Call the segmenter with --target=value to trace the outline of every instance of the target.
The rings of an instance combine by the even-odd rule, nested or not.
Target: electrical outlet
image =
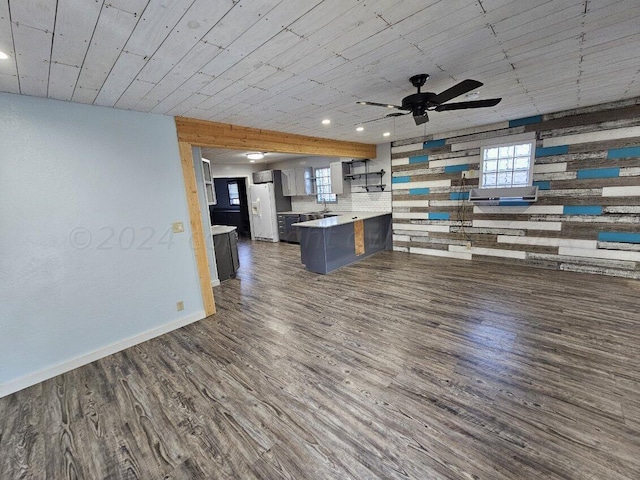
[[[173,233],[180,233],[184,232],[184,226],[183,222],[176,222],[172,224],[172,229]]]
[[[469,249],[471,249],[472,245],[472,242],[470,241],[469,240],[466,244],[466,248]]]
[[[184,310],[184,302],[182,301],[178,301],[176,304],[177,311],[181,311]]]

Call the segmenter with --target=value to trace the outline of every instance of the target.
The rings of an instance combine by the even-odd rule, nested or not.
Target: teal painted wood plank
[[[569,147],[568,145],[558,145],[560,146],[546,147],[540,147],[536,148],[535,155],[536,158],[550,156],[566,154],[568,153]]]
[[[411,179],[411,177],[409,176],[399,176],[397,177],[393,177],[392,179],[392,183],[399,183],[397,184],[404,183],[409,183]]]
[[[610,242],[629,243],[640,244],[640,233],[618,232],[600,232],[598,235],[598,240],[604,242]]]
[[[575,205],[570,206],[564,206],[563,211],[564,215],[602,215],[603,210],[603,206],[589,205]]]
[[[629,147],[613,149],[608,150],[607,159],[616,159],[634,157],[640,157],[640,146],[635,146],[633,147]]]
[[[550,181],[534,181],[533,184],[534,186],[538,186],[538,189],[541,190],[549,190],[551,189],[550,185]]]
[[[429,159],[428,155],[419,155],[421,156],[417,156],[409,157],[409,163],[412,164],[424,163],[428,163]]]
[[[614,168],[591,169],[579,170],[577,172],[577,179],[584,179],[607,178],[613,178],[618,177],[620,172],[620,168],[616,167]]]
[[[469,170],[469,165],[467,164],[463,164],[465,165],[457,165],[445,166],[444,172],[447,173],[456,173],[465,171]]]
[[[509,128],[514,127],[532,124],[539,123],[542,121],[542,115],[538,115],[534,116],[527,117],[511,120],[509,122]]]
[[[468,198],[469,193],[467,192],[453,192],[451,193],[450,194],[450,200],[467,200]]]
[[[423,143],[423,148],[433,148],[442,147],[446,145],[446,139],[437,139],[439,140],[434,140],[428,141]]]
[[[428,216],[429,220],[449,220],[450,218],[450,214],[446,212],[430,212]]]
[[[430,189],[428,188],[412,188],[414,189],[409,189],[409,194],[412,195],[427,195],[430,193]]]
[[[526,201],[522,200],[516,200],[512,201],[499,201],[498,205],[501,206],[529,206],[533,203],[531,202]]]

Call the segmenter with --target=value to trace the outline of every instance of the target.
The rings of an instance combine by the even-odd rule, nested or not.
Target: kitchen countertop
[[[293,226],[315,228],[327,228],[354,222],[357,220],[362,220],[387,215],[391,215],[391,212],[330,212],[336,216],[292,224]]]
[[[211,226],[211,234],[213,235],[226,234],[231,232],[237,229],[237,227],[235,226],[213,225],[215,226]]]

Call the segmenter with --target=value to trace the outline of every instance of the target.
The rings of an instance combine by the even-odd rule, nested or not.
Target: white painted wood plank
[[[407,182],[408,183],[396,183],[392,184],[393,190],[405,190],[417,188],[423,188],[446,187],[451,187],[451,180],[435,180],[433,181]]]
[[[522,251],[497,249],[478,247],[474,247],[468,248],[465,246],[449,245],[449,251],[453,252],[464,253],[468,253],[480,255],[507,258],[522,259],[522,260],[526,259],[526,252]]]
[[[560,162],[558,163],[540,164],[534,165],[534,174],[550,173],[557,172],[566,172],[567,166],[567,162]]]
[[[48,0],[20,0],[18,1],[11,1],[11,19],[14,24],[18,24],[22,26],[28,26],[46,32],[51,33],[54,28],[56,7],[56,3]]]
[[[640,252],[624,251],[597,249],[583,249],[579,248],[559,247],[559,254],[562,255],[584,257],[599,258],[617,260],[622,260],[640,262]]]
[[[6,53],[10,58],[0,62],[0,76],[5,76],[0,82],[0,90],[8,92],[15,93],[19,92],[17,76],[16,61],[16,56],[13,50],[13,39],[12,30],[9,13],[8,0],[0,0],[0,51]],[[3,85],[7,88],[2,87]]]
[[[93,32],[97,24],[98,18],[102,9],[102,2],[70,0],[58,0],[52,53],[51,58],[52,62],[81,67],[88,49]],[[68,81],[68,72],[60,79],[52,79],[49,83],[56,83]]]
[[[476,214],[510,214],[508,215],[517,214],[562,214],[563,212],[564,206],[560,205],[530,205],[528,206],[524,205],[522,206],[474,206],[473,213]]]
[[[409,164],[409,159],[407,156],[406,158],[402,158],[394,159],[391,161],[392,166],[396,166],[407,165]]]
[[[139,19],[135,15],[116,8],[105,5],[101,13],[82,68],[73,97],[73,101],[82,101],[82,103],[92,103],[108,76],[121,51]],[[90,92],[96,92],[92,99]],[[84,89],[80,93],[78,89]]]
[[[423,150],[423,142],[419,142],[421,143],[417,143],[406,145],[394,147],[391,148],[391,153],[394,154],[408,152],[412,152],[420,150]]]
[[[139,79],[135,79],[114,105],[114,107],[124,109],[133,109],[138,102],[157,84],[148,82]]]
[[[0,91],[4,92],[11,93],[19,94],[20,92],[18,81],[18,77],[15,75],[10,75],[0,74]]]
[[[527,221],[514,221],[492,220],[472,220],[472,227],[483,228],[490,228],[538,230],[561,231],[562,222],[549,222],[541,221],[537,222]]]
[[[398,213],[394,212],[393,214],[393,218],[404,219],[429,220],[429,213],[427,212],[416,212]]]
[[[628,196],[631,197],[635,197],[640,196],[640,186],[623,186],[619,187],[602,187],[602,197],[624,197]]]
[[[409,242],[411,239],[411,237],[407,235],[393,235],[393,241],[402,242]]]
[[[597,248],[597,241],[593,240],[582,240],[558,238],[536,237],[520,236],[498,235],[497,239],[497,243],[503,243],[525,245],[560,247],[591,249]]]
[[[52,33],[20,24],[13,24],[13,35],[15,48],[18,53],[17,58],[17,68],[19,77],[20,89],[21,94],[45,97],[47,96],[47,91],[49,72],[49,66],[52,38]],[[26,52],[24,55],[19,52]]]
[[[640,126],[630,127],[579,134],[547,138],[543,140],[543,146],[547,147],[563,145],[570,145],[589,142],[594,142],[627,138],[640,137]]]
[[[440,257],[457,258],[455,259],[472,260],[472,254],[465,252],[457,252],[446,250],[429,249],[425,248],[417,247],[410,247],[409,252],[416,254],[427,255]]]
[[[409,247],[399,246],[394,245],[393,247],[393,251],[401,252],[405,253],[409,253]]]
[[[479,147],[497,145],[509,143],[533,141],[535,140],[535,132],[527,132],[518,134],[503,136],[486,138],[467,142],[455,143],[451,143],[451,151],[457,151],[466,150]]]
[[[117,60],[101,88],[99,93],[94,102],[97,105],[113,107],[122,95],[132,83],[138,73],[147,62],[144,57],[134,53],[123,51]]]
[[[435,232],[441,232],[447,233],[450,231],[450,227],[447,225],[420,224],[419,224],[399,224],[393,223],[393,231],[412,231]]]
[[[79,67],[58,63],[53,63],[51,65],[48,89],[48,96],[55,99],[67,101],[70,101],[73,95],[80,69]]]
[[[396,207],[428,207],[430,201],[428,200],[403,200],[401,201],[393,201],[393,206]]]

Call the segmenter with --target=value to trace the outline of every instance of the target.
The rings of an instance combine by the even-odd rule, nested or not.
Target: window
[[[235,182],[228,182],[227,186],[228,190],[229,198],[229,204],[233,206],[235,205],[238,206],[240,205],[240,202],[238,186],[237,182],[233,181]]]
[[[480,168],[481,172],[480,188],[504,188],[530,186],[532,185],[533,157],[533,142],[522,142],[503,145],[487,146],[482,148],[481,155],[482,160]]]
[[[331,171],[329,167],[324,168],[317,168],[315,171],[316,184],[317,192],[317,199],[318,203],[337,203],[337,199],[336,194],[331,194]]]

